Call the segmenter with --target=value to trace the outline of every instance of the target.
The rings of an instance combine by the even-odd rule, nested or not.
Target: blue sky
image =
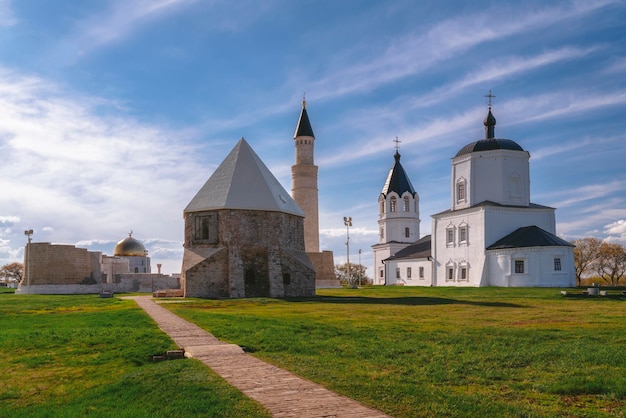
[[[321,248],[334,250],[336,263],[346,262],[344,216],[352,216],[351,260],[372,265],[371,246],[377,242],[377,199],[393,160],[395,137],[400,138],[401,161],[419,194],[422,235],[430,233],[431,215],[450,208],[450,160],[461,147],[484,136],[487,91],[493,90],[497,137],[513,139],[531,153],[531,201],[557,208],[557,234],[567,239],[593,236],[626,244],[626,6],[624,0],[538,1],[480,1],[168,0],[34,1],[0,0],[0,259],[1,263],[22,259],[26,228],[35,229],[34,241],[67,243],[111,254],[114,245],[130,231],[148,247],[154,265],[162,262],[165,272],[180,272],[183,234],[183,209],[239,139],[243,136],[288,191],[291,187],[290,168],[294,161],[293,135],[304,92],[316,140],[316,163],[319,167]]]

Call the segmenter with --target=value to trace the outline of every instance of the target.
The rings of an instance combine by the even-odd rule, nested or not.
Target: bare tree
[[[367,277],[366,273],[367,267],[363,265],[354,263],[350,263],[350,279],[348,282],[347,273],[347,263],[339,265],[335,265],[335,272],[336,276],[342,284],[361,284],[365,285],[371,283],[370,279]]]
[[[573,241],[573,244],[576,246],[574,250],[574,260],[577,286],[579,286],[583,277],[595,272],[595,265],[598,258],[598,254],[602,241],[596,238],[588,237],[589,238],[584,238]]]
[[[596,272],[606,283],[614,286],[619,284],[619,282],[626,274],[626,250],[623,245],[616,243],[608,243],[604,242],[599,246],[597,261],[595,264],[596,268]]]
[[[24,268],[22,263],[16,262],[6,264],[0,267],[0,277],[3,277],[5,281],[12,280],[19,282],[22,280]]]

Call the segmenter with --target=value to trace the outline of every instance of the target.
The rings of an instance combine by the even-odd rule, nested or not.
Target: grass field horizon
[[[322,289],[315,298],[281,299],[175,300],[160,300],[161,305],[206,329],[220,339],[242,346],[252,355],[289,370],[344,395],[396,417],[433,416],[539,416],[626,416],[626,325],[624,297],[563,297],[557,289],[369,287],[360,289]],[[5,331],[0,339],[3,350],[0,368],[8,371],[0,377],[0,415],[7,411],[18,416],[77,416],[84,411],[85,399],[96,400],[98,405],[114,401],[111,394],[133,375],[144,373],[167,385],[174,405],[165,415],[155,410],[145,411],[138,400],[128,403],[138,414],[114,414],[112,409],[95,409],[94,416],[189,416],[190,409],[216,408],[205,416],[266,416],[261,407],[230,393],[231,404],[219,405],[224,399],[214,399],[197,406],[195,398],[177,398],[180,384],[197,394],[224,383],[226,393],[231,388],[218,377],[187,360],[152,364],[146,356],[172,347],[172,343],[133,302],[85,296],[49,296],[0,294],[0,320]],[[50,342],[60,333],[69,345],[79,346],[82,357],[100,357],[98,367],[88,366],[90,373],[100,368],[116,371],[112,379],[95,378],[77,399],[71,390],[65,391],[62,403],[51,394],[59,390],[54,383],[65,366],[77,361],[64,349],[65,354],[50,354]],[[93,335],[74,324],[75,333],[56,330],[54,317],[66,324],[76,321],[89,325]],[[131,382],[138,399],[151,399],[148,386]],[[183,367],[189,378],[180,378],[181,372],[161,369]],[[60,414],[41,414],[52,405]],[[45,348],[38,345],[33,334],[43,337]],[[126,340],[132,318],[134,337]],[[115,357],[105,352],[110,348],[115,350]]]

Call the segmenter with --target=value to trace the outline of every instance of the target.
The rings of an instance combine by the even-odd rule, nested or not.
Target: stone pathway
[[[181,318],[155,303],[150,296],[130,297],[154,319],[160,328],[172,338],[185,351],[186,355],[201,361],[246,395],[260,403],[275,417],[341,417],[360,418],[389,417],[379,411],[366,407],[353,400],[337,394],[318,385],[244,353],[239,346],[222,342],[201,328]]]

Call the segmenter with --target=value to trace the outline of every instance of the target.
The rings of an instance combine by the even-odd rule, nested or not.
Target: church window
[[[456,188],[456,201],[459,202],[464,202],[466,199],[466,184],[465,180],[462,178],[457,181]]]
[[[461,280],[467,280],[467,269],[468,268],[465,267],[461,268]]]
[[[516,199],[516,200],[521,198],[520,189],[520,179],[519,175],[516,174],[518,173],[514,173],[509,179],[509,195],[511,199]]]
[[[448,267],[447,272],[447,280],[450,281],[454,281],[454,268],[452,267]]]
[[[384,227],[380,227],[379,230],[379,234],[381,242],[384,238]]]
[[[410,236],[410,228],[406,227],[405,230],[405,238],[409,238]]]
[[[461,242],[463,243],[467,241],[467,226],[463,226],[459,228],[459,242]]]
[[[561,263],[561,259],[559,258],[554,258],[554,270],[557,271],[561,271],[562,268]]]
[[[412,273],[412,269],[411,267],[407,267],[407,278],[411,278]]]
[[[405,212],[409,212],[410,210],[410,203],[408,195],[403,198],[403,204],[404,202],[403,209]]]
[[[397,279],[401,278],[400,272],[400,268],[396,268],[396,278],[399,278]]]
[[[379,276],[381,279],[384,278],[384,271],[385,270],[381,269],[379,271]]]
[[[390,212],[396,212],[397,201],[396,197],[391,197],[390,202]]]
[[[516,274],[523,274],[525,271],[524,260],[515,260],[514,265]]]
[[[386,201],[382,200],[380,202],[380,208],[379,210],[381,214],[384,214],[385,212],[385,202]]]
[[[422,279],[424,278],[424,267],[419,267],[419,278]]]
[[[446,242],[448,245],[452,245],[454,242],[454,231],[453,227],[450,227],[446,229]]]

